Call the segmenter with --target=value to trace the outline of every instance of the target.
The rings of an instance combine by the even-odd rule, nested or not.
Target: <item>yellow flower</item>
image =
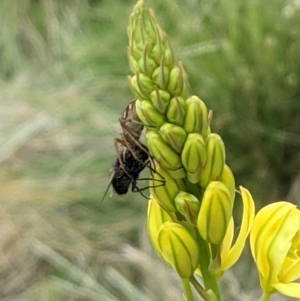
[[[268,294],[278,291],[285,295],[296,298],[300,298],[300,284],[292,282],[300,277],[300,212],[293,204],[283,201],[268,205],[260,210],[256,216],[250,236],[250,241],[251,251],[253,256],[259,273],[260,283],[263,290]]]

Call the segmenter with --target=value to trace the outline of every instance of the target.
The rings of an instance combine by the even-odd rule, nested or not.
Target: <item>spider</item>
[[[148,199],[143,193],[142,191],[152,187],[148,186],[140,189],[137,185],[137,180],[149,180],[153,178],[147,178],[139,179],[140,174],[147,166],[152,174],[158,172],[152,167],[151,163],[153,162],[147,147],[139,141],[143,131],[144,125],[139,122],[135,109],[135,100],[132,100],[125,109],[122,116],[119,120],[122,129],[121,138],[114,138],[114,146],[117,154],[117,158],[113,164],[112,169],[113,173],[108,186],[101,201],[100,206],[104,200],[110,186],[112,186],[113,190],[119,195],[126,194],[131,186],[131,192],[140,192],[142,196]],[[155,179],[161,183],[154,187],[165,185],[165,180],[160,174],[161,180]],[[119,151],[119,145],[123,146],[123,150]]]

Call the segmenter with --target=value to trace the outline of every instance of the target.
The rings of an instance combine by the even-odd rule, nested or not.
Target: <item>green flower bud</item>
[[[162,57],[163,58],[165,50],[169,48],[170,46],[168,42],[167,35],[164,33],[160,27],[156,36],[156,41],[154,42],[152,51],[151,55],[157,62],[161,62]]]
[[[170,123],[176,124],[183,127],[185,115],[185,102],[183,98],[181,97],[175,97],[170,100],[166,115],[167,115],[167,118]]]
[[[168,84],[167,89],[173,96],[181,96],[181,95],[183,91],[183,84],[184,82],[183,77],[183,73],[182,69],[176,66],[171,70]]]
[[[169,103],[170,99],[170,95],[167,91],[163,90],[159,90],[155,85],[155,90],[151,92],[150,97],[152,105],[161,113],[165,113]]]
[[[191,133],[193,134],[189,134],[186,140],[181,156],[182,163],[187,172],[188,180],[192,183],[196,183],[199,181],[201,170],[202,170],[207,158],[207,152],[205,143],[203,138],[200,134],[196,133]]]
[[[157,201],[152,198],[150,198],[148,202],[147,223],[147,227],[148,235],[152,244],[157,252],[160,254],[160,249],[159,247],[157,237],[158,239],[158,233],[160,228],[163,223],[168,221],[172,221],[172,219],[170,215],[159,205]]]
[[[141,100],[137,99],[135,106],[136,112],[139,119],[143,124],[147,126],[158,127],[162,125],[165,121],[164,117],[161,113],[160,114],[156,108],[154,108],[150,102],[146,100]]]
[[[148,40],[146,41],[150,41],[154,43],[157,43],[158,38],[159,38],[163,37],[164,33],[162,29],[157,21],[154,13],[153,10],[152,10],[148,8],[143,4],[145,8],[145,13],[143,16],[144,19],[143,22],[143,24],[145,24],[144,28],[146,28],[145,32],[146,32],[145,36]],[[146,24],[144,20],[147,20],[148,21],[148,25],[147,22]],[[147,16],[147,18],[144,17]]]
[[[170,123],[164,123],[161,127],[159,131],[159,132],[161,136],[167,144],[173,148],[177,153],[181,153],[182,149],[185,144],[186,137],[186,133],[183,128]]]
[[[133,94],[139,99],[146,99],[146,95],[143,94],[140,89],[137,83],[137,76],[133,75],[135,76],[130,77],[129,75],[128,78],[128,83]]]
[[[130,37],[129,42],[130,42],[131,39],[131,43],[129,43],[129,51],[130,57],[138,61],[142,55],[143,49],[143,44],[137,41],[136,40],[137,35],[135,34],[138,32],[132,32]]]
[[[235,181],[234,176],[230,168],[225,164],[224,167],[223,171],[220,178],[220,181],[227,187],[231,197],[231,202],[233,208],[235,197]]]
[[[198,248],[196,243],[194,239],[187,229],[183,226],[179,224],[172,222],[165,222],[161,227],[158,236],[158,243],[160,248],[161,254],[166,262],[170,264],[176,271],[181,278],[188,278],[192,276],[198,265]]]
[[[187,133],[200,133],[203,137],[207,137],[208,121],[208,113],[207,108],[204,102],[200,100],[197,96],[192,96],[186,100],[186,113],[184,125],[184,129],[185,129]]]
[[[178,65],[181,70],[182,70],[183,76],[183,90],[181,94],[181,96],[185,99],[186,99],[190,96],[189,89],[189,85],[188,76],[185,70],[182,62],[180,60],[178,64]]]
[[[152,156],[154,157],[156,161],[164,167],[169,170],[173,170],[174,171],[182,168],[182,165],[180,155],[179,155],[169,146],[166,143],[158,133],[150,130],[148,130],[146,134],[146,139],[149,150]]]
[[[166,170],[170,176],[174,179],[182,179],[186,177],[186,173],[183,167],[180,168],[175,170],[169,169],[166,168]]]
[[[149,94],[153,91],[154,87],[153,81],[148,77],[142,73],[140,73],[139,70],[136,74],[137,80],[138,81],[136,81],[140,91],[145,95],[147,96],[146,99],[148,99]]]
[[[175,180],[163,169],[156,163],[155,169],[156,167],[156,173],[153,173],[153,177],[150,181],[150,192],[153,197],[163,208],[169,212],[176,212],[177,210],[175,203],[175,198],[179,191],[180,190],[186,190],[182,180]],[[158,186],[158,183],[162,180],[162,176],[166,182],[164,186]]]
[[[164,62],[165,66],[169,67],[169,69],[172,69],[174,67],[175,63],[174,55],[172,50],[171,47],[172,46],[167,46],[164,55]]]
[[[220,245],[224,239],[227,229],[230,220],[232,215],[232,210],[231,197],[229,192],[226,186],[222,182],[216,181],[211,181],[207,187],[204,193],[200,210],[197,223],[198,230],[202,238],[213,244]]]
[[[161,89],[165,89],[168,82],[170,72],[169,68],[164,65],[164,59],[162,58],[160,65],[155,69],[151,77],[155,84]]]
[[[185,217],[187,221],[194,225],[198,224],[197,223],[197,219],[200,208],[200,201],[192,194],[188,193],[184,191],[180,191],[177,195],[175,199],[175,203],[176,207],[181,214]]]
[[[145,45],[142,57],[141,58],[138,62],[138,68],[133,71],[134,73],[137,72],[138,72],[138,70],[142,71],[146,76],[151,77],[151,76],[153,72],[157,67],[158,65],[155,61],[154,59],[149,56],[147,44],[145,44]]]
[[[199,182],[201,187],[206,187],[210,181],[219,180],[222,174],[225,162],[225,147],[223,142],[220,136],[214,133],[209,134],[206,140],[207,150],[207,159],[202,170],[200,174],[200,182]]]
[[[138,61],[132,56],[131,55],[131,51],[129,47],[128,48],[127,53],[129,65],[132,72],[135,73],[135,72],[140,69]]]

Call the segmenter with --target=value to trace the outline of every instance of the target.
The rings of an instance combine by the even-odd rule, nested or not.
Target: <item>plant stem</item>
[[[203,300],[207,301],[211,300],[211,298],[204,289],[194,276],[192,276],[191,278],[190,276],[190,280],[189,278],[191,284],[193,285],[195,289],[199,294],[202,298]]]
[[[209,269],[210,258],[209,249],[208,245],[206,241],[202,239],[202,238],[198,233],[197,237],[197,241],[199,246],[199,250],[201,250],[201,251],[199,255],[199,262],[200,268],[206,291],[210,289],[213,291],[218,301],[221,301],[221,298],[219,290],[216,279],[210,272]]]
[[[260,301],[268,301],[270,297],[270,294],[269,294],[265,292],[264,291],[261,297]]]
[[[186,301],[194,301],[194,298],[192,293],[191,288],[189,281],[189,279],[187,278],[181,278],[182,284],[184,289]]]

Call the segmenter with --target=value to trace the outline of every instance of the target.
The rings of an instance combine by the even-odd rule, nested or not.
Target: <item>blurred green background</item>
[[[98,205],[110,178],[109,170],[115,157],[113,138],[119,135],[118,119],[126,105],[133,97],[127,85],[127,76],[130,72],[126,58],[127,41],[126,30],[128,18],[135,1],[115,0],[0,0],[0,7],[0,216],[0,301],[40,300],[44,301],[77,300],[182,300],[181,289],[175,274],[157,258],[149,244],[145,230],[146,201],[138,194],[107,198],[100,210]],[[183,61],[189,77],[192,92],[200,96],[214,112],[212,129],[223,137],[227,151],[227,162],[234,172],[237,184],[247,187],[252,193],[258,207],[276,200],[285,199],[300,204],[300,0],[287,1],[233,0],[171,0],[147,2],[154,10],[162,26],[168,34],[178,59]],[[259,293],[257,278],[246,249],[244,256],[234,269],[225,274],[221,286],[226,300],[253,300]],[[271,300],[285,300],[280,296]]]

